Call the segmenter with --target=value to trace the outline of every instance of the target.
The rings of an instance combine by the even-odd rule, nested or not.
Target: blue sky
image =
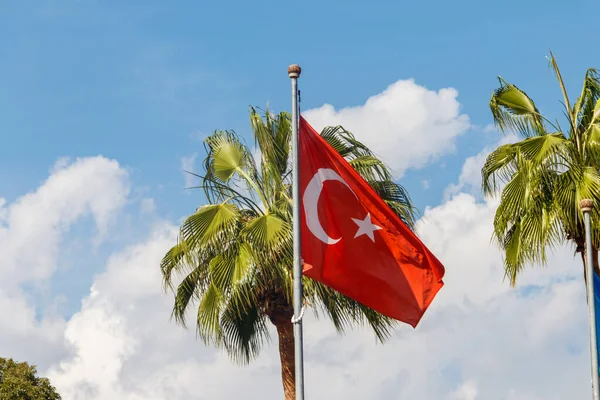
[[[133,170],[135,180],[156,194],[159,209],[175,218],[195,205],[191,197],[182,196],[179,159],[201,146],[193,137],[220,128],[248,132],[247,106],[271,104],[273,110],[289,109],[289,83],[285,71],[288,64],[298,62],[305,68],[301,82],[303,109],[330,103],[338,107],[357,105],[398,79],[414,78],[418,84],[434,89],[450,86],[457,88],[460,102],[474,124],[484,126],[491,122],[487,102],[499,74],[523,87],[536,98],[541,109],[557,114],[560,94],[544,57],[550,47],[555,51],[570,89],[577,91],[585,68],[598,64],[598,52],[589,51],[588,37],[593,37],[593,24],[579,24],[582,11],[593,5],[592,1],[576,1],[568,7],[557,1],[502,2],[496,3],[472,1],[424,3],[412,2],[299,2],[293,5],[282,2],[178,2],[176,7],[157,1],[125,2],[67,0],[62,2],[3,2],[0,17],[0,63],[3,146],[0,151],[1,180],[11,184],[3,188],[8,199],[42,179],[58,157],[100,154],[115,158]],[[457,153],[443,160],[456,169],[466,155],[475,154],[490,137],[475,131],[461,137]],[[407,176],[405,183],[421,207],[440,201],[438,184],[428,193],[420,193],[421,187]],[[414,175],[422,179],[438,173],[429,168]]]
[[[285,70],[290,63],[301,63],[302,108],[330,124],[357,120],[349,114],[397,82],[414,78],[415,87],[398,86],[400,99],[409,96],[401,90],[424,88],[434,92],[453,87],[461,114],[468,116],[469,126],[452,132],[453,150],[435,151],[423,166],[409,165],[400,179],[427,218],[422,227],[423,238],[444,258],[451,272],[447,289],[424,325],[422,337],[445,338],[463,354],[440,350],[446,357],[435,370],[445,377],[422,398],[475,399],[535,399],[561,395],[559,384],[575,393],[585,393],[586,374],[586,326],[579,267],[563,269],[574,263],[570,252],[558,253],[551,274],[526,276],[523,284],[537,287],[523,300],[502,281],[501,258],[488,244],[494,204],[479,197],[471,175],[489,147],[502,138],[488,126],[492,121],[487,103],[500,75],[530,93],[543,113],[561,118],[560,90],[545,57],[553,49],[572,97],[577,96],[585,69],[600,66],[600,54],[592,44],[597,28],[585,18],[598,7],[592,0],[505,2],[460,1],[404,2],[242,2],[45,0],[12,2],[0,1],[0,240],[4,229],[16,238],[5,250],[13,253],[0,262],[0,277],[14,274],[14,286],[0,286],[0,310],[22,307],[26,328],[3,334],[0,321],[0,351],[38,362],[73,399],[82,382],[97,387],[97,399],[124,398],[162,391],[148,383],[171,375],[158,367],[135,373],[126,363],[104,379],[86,375],[90,365],[105,368],[103,355],[90,358],[87,325],[115,327],[106,338],[108,358],[137,360],[143,350],[166,345],[158,338],[129,327],[138,321],[131,308],[150,316],[150,302],[163,312],[152,318],[173,340],[174,357],[164,360],[165,368],[181,368],[192,374],[214,370],[211,380],[233,373],[247,389],[273,380],[273,352],[249,370],[236,369],[194,340],[194,335],[168,323],[169,299],[162,299],[155,267],[180,219],[204,201],[199,192],[186,191],[181,161],[198,153],[194,168],[200,169],[202,138],[216,129],[233,129],[249,138],[248,106],[290,110],[290,83]],[[555,377],[556,387],[543,387],[535,375],[528,383],[498,364],[486,369],[476,362],[476,351],[491,357],[501,355],[524,370],[538,365],[518,357],[529,351],[539,355],[546,377]],[[384,353],[367,354],[372,337],[358,333],[348,339],[347,348],[332,346],[333,333],[325,328],[308,335],[317,350],[325,344],[356,355],[363,363],[397,362]],[[381,120],[367,118],[348,128],[367,135],[387,137],[411,122],[392,109],[393,125],[380,133]],[[427,360],[418,338],[403,330],[391,348]],[[419,383],[422,377],[402,374],[374,382],[383,398],[392,398],[398,382]],[[531,336],[532,345],[520,344],[503,354],[494,353],[508,334]],[[37,234],[27,235],[27,214],[48,222]],[[415,130],[412,141],[436,144],[436,132]],[[490,377],[506,371],[505,389],[514,384],[514,392],[499,392]],[[33,262],[22,255],[41,243],[50,243]],[[448,186],[459,183],[462,168],[469,166],[470,177],[448,197]],[[119,292],[119,277],[135,286],[136,296]],[[340,386],[357,396],[373,387],[354,387],[340,378]],[[324,103],[334,106],[340,121],[322,117]],[[233,392],[214,386],[211,399],[229,398]],[[484,339],[483,323],[498,328],[498,337]],[[522,331],[536,317],[554,336],[537,327]],[[107,214],[113,219],[104,236],[97,234]],[[561,363],[576,371],[562,376],[552,363]],[[29,349],[24,340],[38,340],[47,350]],[[557,327],[556,316],[562,316],[573,324]],[[198,360],[185,358],[191,342]],[[395,164],[393,147],[385,153],[386,161]],[[119,343],[109,342],[114,332],[124,332]],[[418,393],[408,384],[402,399]],[[122,319],[91,320],[114,313]],[[24,273],[39,263],[41,274]],[[4,215],[14,216],[13,225],[2,223]],[[423,377],[430,373],[431,364],[423,363]],[[469,339],[475,349],[469,357]],[[315,361],[314,372],[323,366]]]

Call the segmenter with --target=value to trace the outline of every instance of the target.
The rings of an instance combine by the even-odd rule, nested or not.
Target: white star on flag
[[[357,224],[359,228],[356,233],[354,239],[362,235],[366,235],[374,242],[375,240],[374,235],[374,231],[382,229],[382,228],[372,223],[371,220],[370,214],[368,213],[364,220],[357,219],[351,218]]]

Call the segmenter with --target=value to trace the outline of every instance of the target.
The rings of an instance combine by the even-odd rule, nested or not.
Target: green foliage
[[[194,308],[197,333],[205,343],[224,348],[235,361],[246,363],[252,360],[268,339],[267,318],[275,323],[280,316],[285,323],[290,323],[290,305],[292,301],[292,179],[290,158],[291,146],[291,119],[288,113],[273,114],[267,110],[263,116],[251,107],[250,122],[259,156],[255,159],[251,150],[234,131],[215,131],[205,142],[204,174],[198,177],[209,203],[198,208],[182,225],[178,242],[163,258],[161,266],[165,287],[174,291],[173,318],[184,326]],[[415,220],[415,210],[405,189],[394,182],[389,168],[349,132],[339,126],[326,128],[321,134],[372,186],[395,212],[412,228]],[[388,337],[395,322],[316,282],[304,278],[304,301],[319,313],[329,317],[340,332],[354,324],[367,324],[372,327],[377,338],[383,341]]]
[[[36,367],[30,365],[25,362],[16,362],[11,359],[0,358],[0,399],[5,400],[60,400],[61,396],[56,391],[47,378],[40,378],[36,376],[37,372]]]
[[[553,123],[539,112],[532,99],[522,90],[500,78],[500,87],[493,92],[490,102],[490,107],[496,124],[503,133],[518,133],[523,138],[519,142],[500,146],[489,155],[482,170],[482,181],[484,193],[489,195],[500,193],[500,203],[494,219],[494,237],[504,251],[506,274],[513,286],[519,274],[526,264],[544,264],[546,260],[546,251],[565,241],[572,241],[579,251],[583,248],[584,240],[583,216],[578,203],[583,199],[592,199],[597,206],[591,216],[598,222],[600,201],[600,98],[600,73],[590,68],[586,73],[580,95],[572,107],[555,58],[552,54],[550,65],[557,77],[562,94],[569,130],[562,131],[558,122]],[[595,251],[600,247],[600,225],[593,224],[592,237]]]

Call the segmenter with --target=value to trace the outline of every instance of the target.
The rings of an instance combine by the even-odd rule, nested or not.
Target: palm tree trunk
[[[294,400],[296,395],[295,386],[295,355],[293,325],[290,320],[279,323],[276,325],[278,336],[282,378],[285,400]]]
[[[295,386],[295,356],[294,329],[291,321],[294,314],[293,308],[289,300],[284,294],[283,290],[276,286],[264,289],[259,295],[259,299],[262,305],[263,311],[269,318],[271,322],[277,329],[281,367],[283,389],[284,389],[285,400],[295,400],[296,393]]]

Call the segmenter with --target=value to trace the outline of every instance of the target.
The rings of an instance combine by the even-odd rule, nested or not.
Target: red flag
[[[444,267],[371,187],[304,119],[300,116],[299,144],[300,174],[302,255],[304,262],[304,275],[320,282],[349,297],[385,315],[409,324],[415,328],[443,284]]]

